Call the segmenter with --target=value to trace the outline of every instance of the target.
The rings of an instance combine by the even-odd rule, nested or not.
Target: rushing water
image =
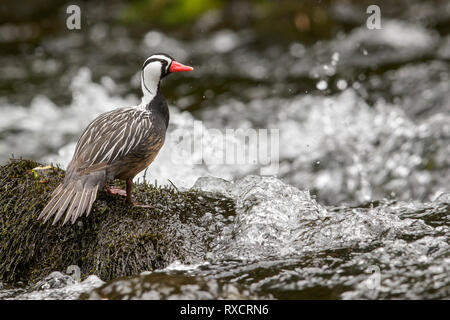
[[[265,35],[252,28],[238,30],[225,26],[208,30],[211,16],[205,15],[197,24],[198,34],[184,37],[156,30],[135,33],[106,21],[91,24],[85,31],[45,37],[37,45],[29,43],[19,56],[12,48],[0,54],[0,160],[4,161],[12,154],[65,166],[70,160],[79,132],[101,112],[139,102],[139,65],[146,56],[156,51],[169,53],[181,61],[195,66],[195,73],[164,79],[163,88],[171,107],[171,120],[166,143],[144,178],[164,184],[169,180],[181,188],[195,187],[229,196],[235,201],[237,212],[233,218],[211,214],[203,223],[221,227],[210,230],[213,245],[203,260],[186,265],[175,262],[166,269],[104,283],[94,275],[80,283],[61,273],[55,273],[31,287],[0,289],[0,298],[48,299],[94,298],[338,298],[342,299],[363,298],[450,298],[449,210],[450,158],[450,38],[449,31],[450,3],[443,1],[435,8],[423,4],[426,14],[416,16],[408,11],[397,17],[383,20],[383,30],[368,30],[362,22],[349,26],[344,23],[354,17],[357,6],[337,4],[331,11],[334,23],[345,27],[331,37],[305,43],[295,39],[263,40]],[[213,130],[228,128],[279,128],[279,170],[276,178],[259,176],[261,165],[221,165],[197,162],[222,150],[216,145],[221,133]],[[179,151],[179,137],[191,135],[200,128],[204,133],[202,150],[189,154],[194,163],[172,161]],[[15,27],[3,28],[2,42],[14,44]]]

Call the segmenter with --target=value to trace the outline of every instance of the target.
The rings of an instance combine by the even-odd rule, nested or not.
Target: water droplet
[[[337,88],[340,90],[344,90],[346,89],[348,85],[346,81],[342,79],[339,79],[336,84]]]
[[[338,52],[334,52],[336,53],[333,53],[332,58],[332,65],[336,65],[340,58],[340,54]]]
[[[302,44],[298,43],[294,43],[290,45],[289,50],[290,54],[295,57],[298,58],[302,57],[305,53],[305,48]]]
[[[355,90],[358,90],[361,86],[362,85],[358,82],[354,82],[352,86]]]
[[[328,87],[328,85],[326,81],[324,80],[319,81],[316,85],[316,87],[317,89],[322,91],[327,89]]]

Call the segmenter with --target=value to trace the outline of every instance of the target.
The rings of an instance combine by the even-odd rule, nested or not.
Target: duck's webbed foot
[[[133,201],[132,204],[134,207],[147,208],[153,208],[153,206],[139,203],[140,202]]]
[[[127,203],[136,207],[147,208],[153,208],[153,206],[139,203],[139,202],[133,200],[132,192],[132,188],[133,184],[132,178],[128,178],[126,181],[127,187],[126,193],[127,199]]]

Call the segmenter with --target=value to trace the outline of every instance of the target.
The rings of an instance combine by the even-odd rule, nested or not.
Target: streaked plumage
[[[89,215],[98,190],[103,188],[108,180],[117,179],[123,179],[127,181],[127,201],[131,203],[131,189],[133,177],[148,166],[154,159],[163,145],[168,124],[169,116],[167,104],[159,89],[160,80],[171,72],[192,70],[192,68],[181,65],[165,54],[158,54],[148,58],[144,64],[141,79],[143,94],[142,103],[136,107],[120,108],[100,115],[92,122],[88,126],[80,136],[72,159],[68,166],[64,182],[58,186],[52,194],[52,198],[40,214],[39,219],[46,221],[54,215],[53,225],[65,215],[63,224],[69,221],[73,224],[84,212]]]

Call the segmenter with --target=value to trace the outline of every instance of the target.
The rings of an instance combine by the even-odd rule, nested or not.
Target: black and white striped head
[[[155,54],[147,58],[143,65],[141,77],[142,91],[143,89],[144,95],[148,93],[152,95],[156,94],[159,84],[160,80],[169,74],[175,72],[186,71],[190,71],[194,68],[187,66],[183,65],[175,60],[171,57],[169,55],[160,53],[161,54]]]

